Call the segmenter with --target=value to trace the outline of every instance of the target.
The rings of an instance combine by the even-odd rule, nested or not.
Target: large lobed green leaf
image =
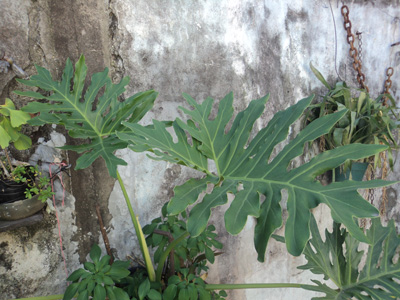
[[[18,90],[17,94],[37,99],[46,99],[51,102],[43,103],[35,101],[28,104],[23,110],[30,113],[41,113],[29,122],[33,125],[41,125],[46,123],[55,124],[62,124],[69,131],[69,135],[74,138],[89,139],[88,143],[80,145],[63,147],[62,149],[73,150],[83,154],[77,161],[76,169],[82,169],[88,167],[100,156],[104,158],[111,176],[116,177],[116,169],[118,165],[126,165],[125,161],[113,155],[116,150],[126,148],[127,144],[116,137],[115,131],[124,131],[125,127],[121,125],[121,121],[138,122],[148,110],[152,108],[157,93],[151,90],[137,94],[121,102],[117,98],[125,91],[125,87],[129,81],[128,77],[123,78],[118,84],[113,84],[108,76],[108,69],[93,75],[90,84],[83,94],[87,70],[84,57],[82,55],[75,67],[75,73],[71,61],[67,60],[61,81],[53,80],[49,71],[36,65],[37,75],[32,76],[30,80],[18,80],[26,85],[39,88],[46,92],[50,92],[50,96],[37,92],[28,91],[22,92]]]
[[[123,123],[130,131],[117,135],[123,140],[130,142],[130,147],[136,151],[152,151],[155,159],[161,159],[182,164],[203,171],[207,176],[199,180],[191,179],[181,186],[175,188],[175,194],[168,206],[168,213],[177,214],[198,200],[198,195],[206,190],[209,183],[214,185],[213,190],[192,208],[187,226],[189,231],[194,237],[198,235],[206,228],[212,208],[228,203],[227,193],[235,196],[225,215],[226,230],[232,234],[238,234],[243,228],[249,215],[257,218],[257,225],[255,229],[255,244],[259,260],[263,262],[268,241],[272,233],[282,225],[281,193],[284,188],[288,195],[287,204],[288,216],[285,233],[288,251],[294,255],[300,255],[309,239],[310,210],[321,203],[329,205],[334,220],[344,224],[358,240],[369,242],[355,222],[354,217],[360,218],[378,216],[378,211],[361,197],[356,189],[383,186],[389,183],[381,181],[357,182],[350,181],[334,183],[324,187],[315,179],[317,175],[321,174],[342,164],[349,159],[355,160],[373,155],[385,149],[387,146],[353,144],[322,153],[309,162],[291,170],[287,169],[292,160],[303,153],[305,143],[312,141],[327,133],[331,128],[347,111],[342,111],[321,118],[313,122],[304,129],[271,160],[271,156],[276,145],[286,139],[291,124],[297,120],[312,101],[313,97],[306,98],[285,110],[277,113],[265,128],[259,131],[254,138],[250,140],[250,135],[254,122],[262,115],[268,96],[252,101],[244,111],[239,112],[233,121],[231,128],[227,131],[227,126],[233,115],[233,95],[229,94],[219,102],[217,116],[211,120],[210,115],[214,99],[208,98],[201,104],[197,104],[189,95],[184,96],[193,109],[180,108],[190,118],[187,122],[177,119],[173,122],[173,128],[178,139],[175,143],[172,136],[161,123],[154,121],[154,126],[143,126],[127,122]],[[207,165],[207,159],[214,161],[218,174],[210,172]],[[265,199],[262,203],[262,194]]]
[[[338,299],[357,299],[361,300],[372,299],[376,300],[387,299],[396,299],[400,294],[400,262],[397,256],[400,245],[400,238],[396,233],[393,219],[386,228],[382,226],[379,218],[373,219],[371,227],[366,233],[371,242],[366,254],[358,249],[360,243],[344,229],[340,229],[340,224],[334,223],[333,232],[325,231],[325,242],[321,238],[316,221],[312,218],[310,226],[312,238],[308,243],[304,251],[308,263],[298,268],[308,270],[316,274],[323,274],[325,280],[330,279],[338,288],[331,288],[317,280],[312,280],[316,285],[304,285],[303,288],[324,293],[324,297],[312,298],[329,300]],[[362,260],[364,254],[366,258],[365,264],[362,268]]]

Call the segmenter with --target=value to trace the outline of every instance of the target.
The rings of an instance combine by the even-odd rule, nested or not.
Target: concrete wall
[[[336,22],[337,42],[329,2],[312,0],[294,1],[134,1],[113,0],[107,1],[94,0],[88,1],[0,0],[0,48],[6,51],[29,75],[34,73],[33,65],[38,64],[50,69],[53,75],[59,78],[66,58],[77,59],[81,53],[85,54],[90,74],[109,66],[112,79],[117,81],[124,76],[130,76],[132,80],[125,95],[148,89],[160,91],[155,107],[143,122],[150,122],[153,117],[160,120],[181,116],[176,107],[185,104],[181,95],[184,91],[199,101],[209,96],[219,100],[230,91],[234,91],[236,111],[244,109],[251,100],[270,93],[268,108],[258,126],[264,126],[277,111],[285,108],[311,93],[321,94],[325,91],[308,67],[310,60],[332,84],[340,77],[355,85],[340,8],[335,1],[331,1],[333,15]],[[119,186],[105,173],[103,161],[99,161],[89,170],[73,172],[66,207],[60,210],[68,272],[70,272],[84,260],[93,242],[102,244],[94,208],[96,203],[100,204],[112,247],[116,255],[122,259],[137,247],[129,216]],[[0,299],[59,293],[65,288],[63,263],[59,253],[56,222],[53,215],[48,215],[41,224],[0,234]],[[288,256],[283,246],[272,242],[269,246],[265,264],[257,263],[252,238],[254,221],[249,219],[244,231],[236,237],[228,236],[220,221],[225,207],[214,210],[215,221],[225,247],[225,254],[217,258],[209,273],[208,281],[215,283],[254,282],[308,282],[312,274],[295,269],[304,260]],[[400,1],[348,1],[354,32],[363,31],[363,71],[372,94],[376,95],[382,91],[386,68],[390,66],[394,68],[392,95],[399,101],[400,46],[389,47],[400,40]],[[144,155],[124,150],[118,154],[130,164],[120,170],[142,225],[159,215],[159,209],[171,197],[173,186],[184,182],[187,177],[198,175],[183,167],[149,160]],[[314,294],[297,290],[281,291],[250,290],[232,292],[229,299],[310,299]],[[28,100],[17,98],[9,92],[21,87],[16,83],[13,72],[0,75],[0,101],[10,96],[22,104]],[[396,201],[399,188],[396,184],[390,190],[386,216],[400,222],[400,208]],[[322,225],[329,223],[329,211],[322,207],[318,212]],[[49,131],[34,129],[32,134],[50,139]],[[77,157],[74,153],[60,153],[74,163]]]

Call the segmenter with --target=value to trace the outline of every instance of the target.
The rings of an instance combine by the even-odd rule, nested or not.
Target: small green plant
[[[345,82],[337,82],[332,89],[320,72],[310,64],[311,69],[319,80],[329,89],[328,93],[324,96],[321,102],[310,106],[307,115],[307,121],[311,122],[326,115],[332,114],[339,111],[347,111],[344,115],[331,129],[327,134],[323,135],[321,141],[326,151],[341,146],[357,143],[366,144],[387,145],[389,164],[392,169],[393,161],[392,149],[396,149],[398,145],[393,133],[400,128],[400,124],[395,101],[390,95],[379,95],[376,99],[372,99],[367,91],[360,89],[353,89],[347,86]],[[374,158],[375,167],[381,167],[381,162],[378,152]],[[388,107],[382,103],[385,97],[390,100]]]
[[[168,280],[168,285],[167,289],[163,292],[163,299],[168,300],[178,300],[183,299],[198,300],[225,299],[226,293],[225,291],[221,291],[217,294],[206,289],[206,284],[201,278],[194,275],[190,273],[190,270],[185,268],[180,270],[180,272],[176,275],[171,276]]]
[[[17,110],[14,104],[11,99],[6,98],[4,105],[0,105],[0,151],[2,148],[6,159],[0,159],[0,178],[5,179],[12,179],[10,174],[14,168],[8,153],[7,148],[12,143],[17,150],[24,150],[30,148],[32,143],[30,138],[22,133],[22,125],[26,124],[31,118],[29,114],[20,110]]]
[[[27,187],[25,193],[27,199],[30,199],[38,194],[38,200],[44,202],[48,199],[52,197],[54,193],[52,191],[50,184],[50,179],[47,177],[42,175],[37,166],[31,166],[19,165],[11,172],[13,180],[18,183],[26,183]]]
[[[196,237],[190,237],[184,240],[171,251],[169,258],[164,270],[164,278],[168,279],[168,277],[183,268],[187,268],[190,274],[195,274],[200,275],[201,271],[208,272],[207,262],[214,263],[216,255],[223,254],[220,252],[216,252],[211,248],[222,249],[223,245],[216,239],[215,227],[210,224],[204,232],[200,235]],[[183,234],[187,232],[186,226],[187,216],[186,211],[179,215],[167,216],[167,208],[165,204],[162,210],[162,217],[154,219],[150,224],[143,227],[143,231],[147,236],[146,241],[149,246],[157,249],[154,254],[154,261],[158,262],[162,254],[173,240],[178,238]]]
[[[81,268],[73,272],[67,279],[67,280],[72,282],[67,288],[64,295],[63,300],[70,300],[76,296],[78,300],[88,299],[92,297],[97,300],[103,300],[107,297],[111,300],[130,300],[130,298],[124,290],[115,285],[130,274],[129,267],[129,262],[123,261],[115,261],[111,266],[110,263],[111,256],[107,255],[101,257],[101,250],[98,245],[94,244],[90,252],[90,257],[93,262],[88,261],[84,263],[84,269]]]

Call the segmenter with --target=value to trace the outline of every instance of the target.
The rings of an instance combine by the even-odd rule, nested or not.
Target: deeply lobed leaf
[[[324,297],[312,299],[360,299],[358,300],[371,299],[377,300],[386,299],[396,299],[400,294],[400,263],[396,256],[400,246],[400,238],[396,233],[396,229],[392,220],[386,228],[382,226],[379,218],[373,219],[371,227],[367,232],[368,237],[371,242],[367,250],[365,265],[361,269],[363,252],[358,250],[360,243],[343,229],[340,229],[340,224],[335,223],[332,232],[325,231],[325,241],[322,240],[316,223],[313,217],[310,224],[312,234],[312,238],[308,243],[304,251],[305,256],[307,260],[307,264],[298,268],[303,269],[307,269],[316,274],[323,274],[326,279],[330,279],[337,287],[337,289],[329,287],[316,280],[312,281],[317,285],[303,285],[305,289],[326,293]]]
[[[235,196],[224,216],[227,231],[233,234],[239,233],[245,225],[248,216],[257,217],[257,225],[255,229],[255,244],[259,260],[263,261],[268,241],[273,231],[282,225],[280,201],[282,189],[287,190],[288,196],[287,204],[288,216],[285,232],[288,251],[294,255],[300,255],[309,237],[310,210],[323,203],[329,206],[334,220],[344,224],[357,239],[365,242],[369,241],[356,224],[354,217],[360,218],[378,216],[378,211],[360,196],[357,189],[384,186],[391,183],[382,181],[356,182],[339,182],[324,186],[316,180],[317,176],[342,164],[349,159],[355,160],[377,154],[384,150],[387,146],[353,144],[322,153],[309,162],[290,170],[288,168],[292,160],[303,154],[305,144],[329,132],[332,127],[346,112],[345,110],[319,118],[304,129],[271,160],[272,154],[277,144],[285,140],[288,134],[290,126],[301,116],[312,100],[313,96],[301,100],[289,108],[274,115],[271,121],[250,140],[250,133],[256,120],[260,117],[265,107],[268,96],[252,101],[244,111],[239,112],[233,121],[231,128],[226,130],[233,114],[233,95],[229,94],[219,102],[217,116],[211,120],[210,115],[213,100],[208,98],[200,105],[188,95],[183,95],[193,110],[181,108],[189,118],[187,122],[177,119],[173,122],[173,128],[178,139],[175,143],[170,133],[155,120],[153,127],[124,123],[127,128],[124,134],[117,134],[121,139],[130,143],[130,147],[136,151],[150,151],[154,154],[153,158],[178,163],[203,171],[207,176],[199,180],[190,180],[181,186],[175,188],[175,194],[168,206],[169,213],[176,215],[198,200],[198,194],[206,190],[208,184],[214,184],[214,189],[192,208],[187,225],[191,235],[197,236],[205,229],[213,208],[228,203],[227,193]],[[206,164],[207,159],[214,161],[218,174],[211,173]],[[261,201],[263,194],[265,201]],[[190,138],[184,135],[183,130]]]
[[[52,124],[62,124],[69,131],[69,135],[74,138],[89,139],[88,143],[75,146],[67,146],[63,149],[84,153],[77,161],[76,169],[82,169],[88,167],[99,157],[103,157],[111,176],[116,177],[116,170],[118,165],[126,165],[125,161],[113,155],[116,150],[126,148],[127,144],[117,138],[115,132],[119,131],[123,132],[126,128],[120,123],[127,120],[132,123],[139,121],[147,111],[151,109],[158,94],[152,90],[136,94],[122,102],[117,99],[125,91],[125,87],[129,81],[128,77],[123,78],[118,84],[113,84],[108,76],[108,69],[93,75],[90,84],[83,93],[87,71],[84,56],[81,56],[74,69],[70,60],[67,60],[61,81],[53,80],[49,71],[36,65],[37,75],[32,76],[30,80],[19,80],[26,85],[39,88],[50,93],[49,96],[36,92],[28,91],[24,92],[18,91],[17,94],[37,99],[46,99],[51,102],[43,103],[34,101],[29,103],[23,110],[30,113],[41,113],[29,122],[33,125]]]

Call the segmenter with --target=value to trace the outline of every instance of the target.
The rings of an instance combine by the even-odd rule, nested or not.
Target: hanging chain
[[[390,89],[392,85],[391,76],[393,75],[394,71],[392,67],[389,67],[386,72],[387,79],[386,80],[384,86],[385,89],[384,94],[390,94],[389,89]],[[388,98],[389,97],[385,96],[383,98],[383,104],[384,106],[388,106]]]
[[[373,165],[373,161],[369,161],[369,163],[365,176],[367,181],[373,180],[375,177],[375,173]],[[372,204],[373,204],[374,200],[374,189],[372,188],[368,189],[367,188],[366,194],[365,194],[368,201]]]
[[[344,18],[344,27],[347,32],[347,40],[350,46],[349,54],[353,59],[353,67],[354,69],[357,73],[357,80],[360,85],[361,88],[367,90],[365,91],[369,92],[369,88],[368,87],[365,83],[365,76],[362,72],[362,64],[358,56],[358,52],[354,45],[355,38],[354,35],[351,30],[352,26],[351,22],[349,18],[349,10],[347,6],[343,5],[341,9],[341,12]]]
[[[383,162],[382,170],[381,179],[384,180],[387,178],[388,170],[388,165],[386,151],[380,153],[380,158]],[[382,200],[380,208],[380,214],[381,216],[385,215],[386,211],[387,195],[387,191],[386,187],[383,187],[382,190]]]
[[[374,189],[369,189],[369,194],[368,198],[371,204],[374,204]],[[375,178],[374,170],[372,168],[371,173],[370,180],[374,180]]]
[[[358,58],[361,65],[362,65],[362,32],[357,31],[356,33],[358,41]]]

